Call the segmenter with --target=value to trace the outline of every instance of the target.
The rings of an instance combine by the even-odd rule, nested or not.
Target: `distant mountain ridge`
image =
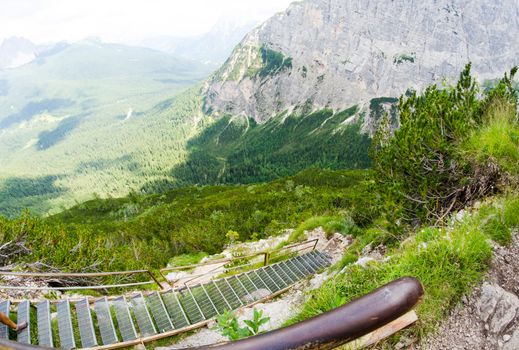
[[[0,46],[0,69],[13,68],[17,67],[30,62],[35,59],[41,49],[37,45],[26,39],[21,37],[10,37],[12,38],[5,39]]]
[[[4,39],[0,47],[0,70],[11,69],[19,67],[29,63],[39,58],[43,58],[57,53],[67,48],[70,44],[65,42],[61,42],[39,45],[38,45],[23,37],[12,37],[10,38]]]
[[[494,79],[519,63],[519,2],[515,0],[486,1],[482,0],[422,0],[404,1],[368,0],[305,0],[292,3],[286,11],[276,15],[249,33],[235,49],[229,59],[206,85],[204,111],[216,115],[229,114],[251,117],[261,123],[285,110],[330,108],[337,111],[359,104],[367,106],[369,101],[376,97],[398,97],[409,89],[421,90],[432,83],[440,83],[445,79],[454,81],[464,65],[472,60],[475,74],[481,79]]]
[[[189,37],[183,38],[163,36],[152,37],[142,41],[140,45],[188,59],[196,60],[202,63],[214,66],[219,66],[228,58],[237,43],[239,43],[249,31],[253,29],[258,23],[251,20],[239,22],[229,19],[220,19],[207,33],[194,37]]]

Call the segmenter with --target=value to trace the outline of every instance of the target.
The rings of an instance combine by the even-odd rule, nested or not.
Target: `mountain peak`
[[[306,0],[292,3],[285,12],[277,14],[247,35],[206,87],[205,110],[212,113],[250,116],[261,122],[280,112],[310,105],[315,109],[326,108],[341,110],[377,97],[398,97],[409,88],[420,90],[431,84],[454,79],[465,64],[472,60],[475,73],[482,79],[493,79],[519,62],[516,54],[519,50],[519,25],[518,21],[519,3],[514,0],[505,0],[491,4],[483,0],[453,2],[449,0],[401,1],[370,0],[363,1]]]
[[[13,68],[17,67],[30,62],[36,57],[37,46],[29,40],[25,38],[21,37],[11,37],[3,40],[2,44],[0,46],[0,69]]]

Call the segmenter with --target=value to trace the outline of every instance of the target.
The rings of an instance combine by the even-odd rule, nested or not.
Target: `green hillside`
[[[207,68],[199,64],[147,49],[89,41],[67,46],[39,58],[35,62],[19,68],[0,72],[0,213],[16,217],[25,206],[37,213],[53,212],[79,201],[89,199],[96,193],[105,196],[122,196],[132,190],[138,190],[144,183],[156,180],[181,159],[185,142],[191,135],[197,119],[198,101],[196,89],[178,96],[182,91],[209,75]]]
[[[266,181],[294,174],[311,166],[317,166],[322,168],[343,169],[366,168],[371,164],[367,154],[370,142],[369,137],[360,131],[360,121],[352,122],[346,121],[358,111],[355,107],[336,113],[330,110],[321,110],[304,115],[288,115],[284,112],[262,124],[257,124],[251,119],[246,120],[223,117],[211,123],[197,136],[188,143],[189,156],[186,162],[174,168],[172,174],[174,178],[183,183],[209,184],[214,183],[246,183]]]
[[[347,215],[349,219],[339,218],[339,225],[348,229],[353,228],[354,223],[364,226],[370,223],[376,212],[367,209],[369,201],[373,199],[368,190],[367,171],[336,171],[311,169],[294,176],[259,185],[248,185],[189,187],[167,191],[161,194],[145,195],[132,194],[124,198],[91,200],[49,218],[43,219],[26,215],[14,220],[0,219],[0,241],[24,241],[33,252],[21,259],[28,263],[38,261],[67,270],[80,270],[95,265],[103,266],[103,270],[117,270],[147,267],[156,268],[164,266],[172,257],[179,254],[200,252],[217,253],[228,243],[224,237],[229,230],[238,231],[240,240],[254,240],[279,233],[284,229],[293,227],[315,215]]]
[[[258,126],[252,119],[225,117],[218,119],[203,115],[200,108],[202,99],[197,83],[208,73],[206,68],[190,61],[182,60],[148,49],[86,41],[77,44],[60,46],[28,65],[0,73],[0,214],[16,217],[26,208],[36,214],[52,214],[89,199],[125,196],[132,191],[139,193],[152,193],[195,184],[250,183],[266,181],[295,174],[311,166],[334,169],[367,168],[370,163],[367,154],[370,139],[360,132],[360,121],[352,116],[359,111],[356,106],[341,112],[322,110],[300,115],[281,114]],[[183,92],[189,86],[195,86]]]

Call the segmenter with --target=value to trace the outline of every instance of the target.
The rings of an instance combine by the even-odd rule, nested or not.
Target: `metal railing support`
[[[269,263],[270,258],[270,254],[269,252],[265,252],[264,255],[264,266],[267,266]]]
[[[200,350],[241,350],[264,349],[275,350],[298,349],[333,349],[341,345],[359,338],[373,331],[386,325],[410,311],[420,301],[423,294],[423,287],[417,279],[410,277],[404,277],[390,283],[374,291],[343,306],[320,315],[285,328],[283,328],[248,338],[220,345],[205,346],[194,348]]]
[[[24,272],[4,271],[0,270],[0,276],[9,276],[27,278],[47,278],[74,277],[89,278],[98,277],[121,276],[132,276],[138,274],[147,274],[152,280],[148,282],[142,282],[124,283],[105,285],[79,286],[57,287],[46,287],[2,286],[0,284],[0,290],[4,289],[17,290],[66,290],[99,289],[105,289],[120,288],[150,284],[156,284],[162,291],[164,288],[163,286],[153,273],[149,270],[143,270],[120,271],[106,272],[79,273],[71,272],[48,272],[50,273],[42,272]]]
[[[408,315],[413,314],[413,309],[421,299],[423,295],[423,287],[417,279],[412,277],[403,277],[384,286],[368,294],[338,308],[285,328],[279,329],[241,340],[229,343],[193,348],[200,350],[242,350],[265,349],[275,350],[298,349],[308,349],[321,350],[332,349],[349,342],[360,339],[368,334],[372,334],[382,331],[383,337],[391,333],[384,332],[387,327],[393,326],[393,331],[397,331],[414,322],[417,318],[407,317],[407,323],[401,320]],[[171,336],[206,325],[209,321],[205,320],[190,326],[143,338],[121,343],[97,347],[96,350],[106,350],[146,343]],[[13,342],[0,338],[0,350],[35,350],[47,348]],[[262,298],[247,305],[249,307],[257,303],[265,301],[288,290],[288,287],[266,297]]]

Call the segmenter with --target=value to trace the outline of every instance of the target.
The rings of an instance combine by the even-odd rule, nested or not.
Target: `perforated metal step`
[[[30,305],[29,301],[25,300],[18,304],[17,319],[17,326],[27,321],[27,327],[17,334],[17,341],[21,343],[27,344],[31,344],[31,334],[30,329],[31,331],[30,314]]]
[[[119,330],[123,341],[129,341],[133,340],[137,338],[137,334],[129,308],[125,297],[121,296],[113,300],[112,302],[115,312]]]
[[[103,345],[108,345],[113,344],[118,342],[118,340],[115,329],[112,317],[110,312],[110,308],[106,297],[98,299],[94,302],[94,309],[96,313],[99,328],[102,340]]]
[[[76,348],[76,344],[73,330],[71,317],[70,306],[68,299],[60,301],[56,304],[57,312],[58,325],[58,329],[60,344],[60,348],[67,350]]]
[[[0,303],[0,311],[8,317],[9,317],[10,313],[10,301],[8,300],[1,300]],[[7,325],[0,323],[0,338],[5,339],[9,339],[9,329]]]
[[[58,338],[54,339],[51,318],[53,307],[47,299],[36,304],[36,329],[29,327],[17,335],[17,341],[26,344],[31,342],[31,333],[37,333],[37,345],[49,347],[57,346],[66,350],[77,348],[90,348],[102,345],[112,345],[121,342],[127,342],[186,327],[214,317],[228,310],[233,310],[258,300],[283,289],[313,274],[330,265],[330,257],[316,250],[287,260],[233,276],[214,280],[193,286],[188,285],[179,290],[171,290],[164,292],[152,292],[144,296],[140,292],[127,299],[123,296],[115,298],[109,302],[107,297],[96,299],[92,308],[87,297],[74,303],[75,312],[71,310],[70,302],[66,299],[56,302]],[[16,308],[18,324],[27,320],[30,326],[31,308],[29,301],[21,301]],[[11,305],[8,300],[0,300],[0,312],[9,315]],[[6,325],[0,324],[0,338],[9,338],[9,330]],[[96,323],[91,312],[95,312]]]
[[[89,347],[93,347],[98,345],[97,339],[95,333],[89,305],[88,299],[85,298],[75,303],[78,326],[80,334],[81,344],[83,348]]]
[[[52,332],[51,322],[50,307],[50,303],[47,299],[37,304],[37,325],[38,341],[38,345],[43,346],[50,347],[54,347]]]

